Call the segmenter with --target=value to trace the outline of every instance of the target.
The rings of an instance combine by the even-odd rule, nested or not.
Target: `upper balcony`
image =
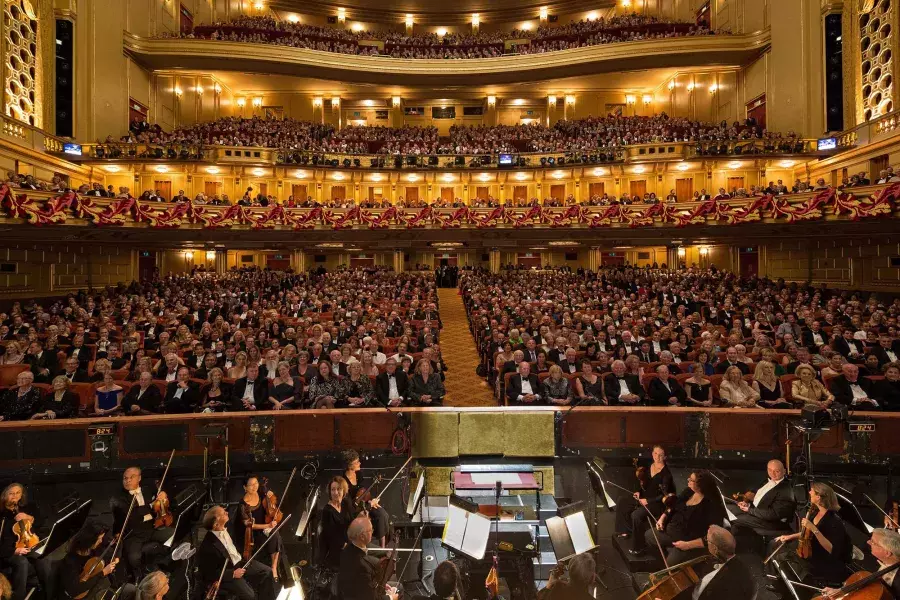
[[[347,54],[284,46],[215,40],[174,38],[152,39],[124,32],[124,49],[139,63],[150,69],[189,69],[201,71],[222,70],[302,76],[370,84],[418,86],[441,85],[486,85],[548,80],[592,74],[666,68],[746,65],[767,50],[771,42],[770,30],[750,34],[680,37],[612,43],[533,54],[509,55],[477,59],[413,59]]]

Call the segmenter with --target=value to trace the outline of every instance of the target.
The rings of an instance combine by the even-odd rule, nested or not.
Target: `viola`
[[[736,493],[732,494],[732,498],[739,503],[742,502],[750,504],[754,501],[756,493],[752,491],[748,491],[743,493]]]
[[[162,477],[157,490],[156,498],[151,504],[151,508],[155,514],[154,523],[154,528],[171,527],[174,521],[167,495],[162,493],[164,483],[174,456],[175,450],[173,449]]]
[[[638,458],[633,459],[633,463],[635,467],[635,476],[639,483],[642,490],[646,490],[646,486],[649,484],[650,478],[650,468],[643,466],[638,466]]]
[[[294,476],[296,472],[296,466],[292,471],[281,498],[280,503],[276,496],[268,490],[268,482],[264,477],[265,485],[265,491],[262,497],[265,509],[265,523],[277,525],[283,518],[283,514],[280,508],[282,502],[283,502]]]
[[[79,582],[87,582],[96,572],[102,572],[106,565],[101,555],[89,558],[83,568],[79,578]],[[75,600],[80,600],[87,596],[91,590],[89,589],[79,595],[75,596]],[[113,558],[110,564],[114,565],[119,562],[119,558]]]
[[[365,505],[372,500],[372,489],[382,481],[383,477],[379,474],[375,478],[371,485],[366,487],[360,487],[354,496],[353,501],[357,511],[365,510]]]
[[[395,530],[393,534],[392,548],[384,557],[380,559],[376,574],[376,590],[384,590],[390,579],[394,574],[396,570],[399,540],[399,530]]]
[[[811,544],[812,532],[810,527],[803,527],[803,531],[801,533],[797,549],[797,553],[800,558],[808,559],[811,555],[812,548]],[[811,505],[806,517],[806,521],[811,521],[818,512],[816,505]]]
[[[18,521],[13,524],[12,531],[16,536],[17,540],[15,545],[16,549],[24,548],[31,549],[38,545],[39,541],[39,537],[31,531],[33,519],[29,518]]]

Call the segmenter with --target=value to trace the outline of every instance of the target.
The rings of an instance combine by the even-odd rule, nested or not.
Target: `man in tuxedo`
[[[577,351],[573,348],[566,348],[565,358],[558,364],[564,374],[574,374],[580,370],[580,363],[577,359]]]
[[[890,529],[874,529],[868,542],[872,554],[879,563],[879,570],[895,565],[900,561],[900,533]],[[895,598],[900,598],[900,574],[895,570],[882,576],[882,580]],[[826,587],[823,591],[823,595],[837,594],[839,590]]]
[[[879,365],[879,368],[883,368],[886,364],[897,362],[900,357],[900,353],[893,346],[891,338],[885,335],[881,335],[879,338],[879,345],[873,348],[871,353],[877,357]]]
[[[190,381],[190,370],[187,366],[182,366],[177,370],[177,380],[168,384],[164,405],[166,414],[180,414],[193,412],[200,402],[200,395],[199,390],[196,384]]]
[[[865,410],[880,409],[879,403],[873,398],[874,386],[871,380],[859,377],[859,367],[851,363],[845,363],[842,367],[842,374],[832,379],[830,385],[835,401],[857,410]]]
[[[768,462],[767,467],[768,481],[756,491],[752,502],[741,502],[737,505],[741,512],[732,523],[732,531],[735,537],[751,541],[768,532],[789,533],[796,505],[790,481],[785,478],[786,470],[781,460],[773,459]]]
[[[621,405],[634,405],[645,402],[646,396],[644,389],[636,375],[626,374],[626,367],[624,361],[617,360],[612,363],[612,372],[604,378],[604,391],[608,406]]]
[[[727,530],[717,525],[710,525],[706,535],[706,545],[710,554],[716,558],[720,565],[705,575],[694,589],[692,597],[697,600],[719,600],[725,598],[732,600],[750,600],[756,597],[757,585],[754,577],[749,568],[736,555],[736,545],[734,536]]]
[[[820,322],[815,320],[810,323],[810,328],[802,330],[802,343],[809,349],[810,353],[818,353],[819,349],[828,342],[827,336],[821,328]]]
[[[506,391],[508,406],[531,405],[540,402],[541,398],[539,393],[540,389],[538,377],[530,372],[531,365],[526,359],[519,364],[518,373],[510,377],[509,384]]]
[[[160,390],[153,382],[151,372],[145,371],[140,374],[138,384],[131,387],[123,399],[122,406],[125,414],[136,415],[157,414],[161,412],[161,407],[163,399]]]
[[[76,358],[79,364],[79,369],[87,370],[88,365],[91,360],[91,353],[90,349],[84,346],[84,337],[81,335],[76,335],[73,339],[73,344],[66,352],[67,357]]]
[[[372,523],[368,517],[362,516],[352,521],[347,531],[348,542],[341,552],[338,577],[339,596],[344,600],[399,600],[399,596],[395,588],[390,587],[386,590],[378,590],[377,576],[379,560],[367,554],[367,548],[372,539],[373,529]]]
[[[57,369],[57,357],[55,352],[45,352],[40,341],[35,341],[30,344],[25,360],[30,366],[32,373],[34,374],[36,383],[49,383],[51,376]]]
[[[121,544],[126,566],[136,582],[142,580],[144,568],[152,571],[168,550],[163,544],[173,533],[171,528],[154,528],[154,513],[150,504],[158,498],[167,499],[166,492],[160,491],[158,497],[150,486],[141,486],[142,473],[140,467],[128,467],[123,474],[123,488],[109,499],[109,505],[113,515],[113,534],[118,535],[123,529],[131,506],[131,512],[128,518],[126,535]]]
[[[562,337],[558,337],[555,341],[555,347],[550,350],[547,357],[548,361],[553,363],[558,364],[565,360],[566,350],[566,339]]]
[[[749,366],[745,363],[737,360],[737,350],[732,346],[727,348],[726,353],[726,359],[718,363],[715,368],[716,374],[723,374],[732,366],[737,366],[743,375],[749,374]]]
[[[814,369],[817,379],[821,382],[821,376],[820,372],[812,363],[809,349],[804,346],[798,346],[796,353],[797,360],[790,362],[786,368],[786,373],[790,374],[794,374],[799,366],[806,365]]]
[[[832,343],[832,348],[837,352],[852,362],[860,362],[863,357],[864,347],[862,341],[854,339],[853,332],[850,328],[845,328],[841,336],[836,336]]]
[[[61,375],[66,377],[70,383],[89,383],[89,378],[86,370],[80,368],[79,362],[77,358],[71,357],[66,359],[64,369],[56,375]]]
[[[264,410],[268,400],[267,392],[268,388],[268,384],[266,380],[259,375],[259,365],[249,364],[247,368],[245,377],[238,379],[232,387],[231,400],[231,410],[235,411],[254,410]]]
[[[645,339],[641,342],[639,351],[638,356],[641,362],[650,363],[658,361],[658,356],[653,350],[650,340]]]
[[[221,576],[221,590],[233,595],[239,600],[274,600],[276,596],[276,588],[271,569],[255,559],[239,567],[237,565],[242,562],[242,557],[229,534],[227,526],[229,520],[227,511],[222,506],[213,506],[204,515],[202,525],[208,531],[199,547],[196,558],[198,570],[205,589],[211,584],[217,582]]]
[[[376,377],[375,386],[376,397],[379,402],[386,406],[401,406],[407,397],[408,381],[408,376],[401,370],[397,370],[397,361],[393,357],[386,360],[385,365],[385,371],[381,373]]]

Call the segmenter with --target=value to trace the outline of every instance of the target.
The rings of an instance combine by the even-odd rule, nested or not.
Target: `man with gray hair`
[[[361,516],[352,521],[347,531],[348,543],[341,552],[338,579],[339,594],[342,600],[398,600],[398,593],[395,588],[388,586],[383,590],[377,589],[379,584],[377,577],[379,563],[378,559],[368,556],[367,548],[372,539],[373,527],[369,517]]]
[[[872,554],[879,561],[879,570],[896,565],[900,562],[900,533],[890,529],[875,529],[868,543]],[[882,581],[890,590],[894,597],[900,597],[900,580],[896,569],[882,575]],[[822,591],[824,595],[832,594],[838,591],[832,588],[826,588]]]
[[[207,532],[197,551],[197,566],[201,579],[207,587],[221,578],[221,591],[228,592],[240,600],[275,600],[276,590],[272,569],[255,559],[245,563],[227,528],[229,517],[227,511],[221,506],[214,506],[203,515],[202,524]]]
[[[720,563],[710,572],[703,577],[693,590],[692,600],[718,600],[724,598],[731,600],[750,600],[756,596],[756,582],[750,570],[736,555],[736,548],[735,539],[729,531],[717,525],[710,525],[706,537],[706,545],[709,552]]]

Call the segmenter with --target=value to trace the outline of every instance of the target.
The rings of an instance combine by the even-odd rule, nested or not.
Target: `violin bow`
[[[124,536],[128,521],[132,513],[134,504],[136,500],[136,496],[133,495],[131,502],[118,537],[113,548],[113,552],[111,556],[110,562],[115,559],[116,554]],[[100,563],[97,561],[87,575],[88,579]],[[106,553],[110,546],[105,549],[101,556]]]
[[[175,449],[172,450],[162,477],[159,484],[156,495],[158,496],[162,489],[170,467],[175,453]]]
[[[395,474],[391,479],[384,487],[379,494],[374,500],[380,500],[381,496],[385,493],[390,486],[411,461],[413,457],[411,455],[404,464]]]
[[[276,508],[276,514],[279,512],[289,488],[291,484],[297,469],[294,467],[292,471],[283,493]]]
[[[671,569],[667,561],[666,554],[663,550],[659,541],[658,537],[655,532],[656,524],[652,522],[652,521],[649,517],[648,520],[650,526],[650,530],[655,540],[661,555],[663,561],[667,571]]]
[[[881,512],[882,512],[887,519],[895,526],[893,527],[900,529],[900,524],[899,524],[871,498],[868,494],[864,493],[864,497],[874,506]]]
[[[244,562],[245,565],[249,565],[259,553],[263,549],[267,543],[273,539],[275,535],[284,525],[291,517],[290,513],[284,518],[282,522],[278,524],[266,538],[263,542],[250,558]]]
[[[225,572],[231,559],[230,557],[225,559],[220,575],[216,584],[216,588],[211,600],[215,600],[221,587],[221,583],[224,577]]]

